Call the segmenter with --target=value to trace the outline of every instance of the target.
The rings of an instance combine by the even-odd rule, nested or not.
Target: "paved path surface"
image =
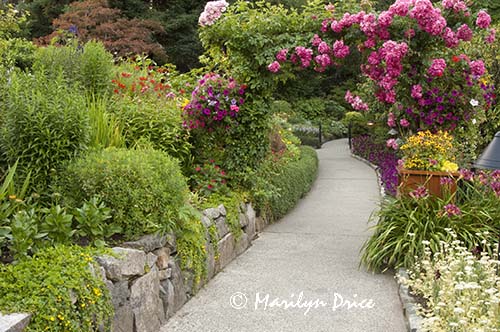
[[[320,170],[318,179],[310,192],[293,211],[280,221],[268,227],[246,252],[232,262],[192,299],[162,328],[161,332],[282,332],[306,331],[311,332],[404,332],[406,328],[394,278],[390,275],[375,275],[358,268],[360,247],[368,236],[367,221],[379,198],[375,172],[366,165],[350,157],[346,140],[337,140],[325,144],[318,152],[320,160]],[[230,298],[237,292],[244,293],[248,301],[244,308],[237,310],[230,305]],[[370,304],[362,299],[373,299],[373,308],[346,308],[347,301],[359,304]],[[303,305],[317,300],[318,305],[307,312],[307,307],[298,308],[297,303]],[[237,305],[244,303],[242,295],[234,298]],[[295,305],[288,308],[276,306],[278,302]]]

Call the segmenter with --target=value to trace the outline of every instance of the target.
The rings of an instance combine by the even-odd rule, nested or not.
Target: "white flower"
[[[477,122],[477,121],[474,117],[472,120],[472,124],[474,124],[474,126]],[[474,105],[473,104],[473,106],[474,106]]]
[[[473,107],[475,107],[479,105],[479,102],[477,100],[473,99],[472,100],[471,98],[470,103]]]

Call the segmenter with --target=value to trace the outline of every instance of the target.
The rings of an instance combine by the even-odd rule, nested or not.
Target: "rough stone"
[[[207,269],[207,281],[213,278],[214,277],[216,268],[215,267],[216,263],[215,256],[215,251],[213,246],[211,242],[209,241],[208,240],[206,245],[207,251],[206,265]]]
[[[151,252],[156,249],[164,247],[167,242],[167,235],[160,236],[160,235],[149,234],[151,235],[146,235],[142,237],[136,241],[126,242],[121,245],[124,247],[131,248],[135,249],[142,250],[147,253]]]
[[[168,263],[170,259],[170,250],[168,247],[164,247],[154,251],[154,253],[157,257],[156,264],[157,266],[160,270],[165,269],[168,267]]]
[[[248,219],[248,223],[243,229],[246,234],[247,234],[249,241],[252,241],[256,236],[256,226],[255,222],[256,218],[252,218],[254,219]]]
[[[203,211],[203,213],[204,215],[213,220],[217,219],[220,215],[220,212],[218,208],[210,208]]]
[[[239,221],[240,225],[242,228],[248,225],[248,219],[246,215],[247,214],[241,213],[239,213]]]
[[[160,297],[163,303],[164,312],[166,319],[168,319],[174,315],[175,311],[175,296],[174,287],[171,281],[167,279],[167,280],[162,281],[160,287]]]
[[[211,226],[213,225],[213,221],[209,218],[207,216],[203,215],[201,219],[201,220],[203,224],[207,229]]]
[[[187,298],[189,298],[194,294],[196,290],[195,289],[196,286],[194,280],[194,272],[191,270],[182,270],[181,272],[183,280],[184,280],[184,288],[186,292]]]
[[[218,243],[219,258],[216,263],[216,270],[217,272],[221,270],[234,259],[235,255],[234,244],[234,236],[230,233],[225,236],[225,237],[221,239]]]
[[[166,245],[170,250],[170,251],[172,254],[177,252],[177,244],[176,237],[174,233],[167,233],[166,236],[166,241],[167,239]]]
[[[220,217],[214,221],[217,229],[218,237],[220,239],[222,239],[225,235],[229,233],[229,229],[226,223],[226,218],[224,217]]]
[[[255,230],[257,233],[261,233],[264,229],[266,227],[266,223],[264,219],[260,216],[255,218]]]
[[[220,215],[225,216],[227,215],[227,212],[225,206],[222,204],[221,204],[217,207],[218,211],[219,209]]]
[[[130,305],[126,305],[116,308],[115,309],[115,314],[113,322],[112,331],[115,332],[129,332],[134,331],[134,317],[132,309]]]
[[[255,211],[250,203],[248,203],[246,209],[246,213],[245,213],[249,221],[249,222],[253,222],[255,224],[256,213]]]
[[[158,273],[160,281],[170,278],[172,274],[172,270],[169,268],[165,268],[167,269],[160,270]]]
[[[248,248],[250,243],[248,235],[245,233],[243,233],[236,242],[235,245],[235,252],[236,256],[237,256],[243,253]]]
[[[142,332],[156,332],[160,329],[161,323],[164,319],[163,304],[159,296],[160,292],[160,285],[157,268],[155,266],[150,272],[135,281],[130,288],[130,301],[134,315],[135,329]]]
[[[140,276],[145,274],[144,268],[146,263],[146,254],[142,251],[134,249],[114,247],[116,248],[112,248],[113,252],[118,256],[116,257],[105,255],[97,258],[98,263],[105,269],[106,275],[107,278],[114,281],[119,281],[134,276]]]
[[[150,252],[146,255],[146,263],[150,270],[154,266],[156,262],[158,257],[154,254],[154,253]]]
[[[171,269],[172,273],[170,280],[171,280],[174,290],[174,302],[172,308],[174,312],[178,311],[184,304],[187,300],[186,291],[184,285],[183,277],[179,265],[173,259],[169,263],[169,268]]]
[[[115,310],[120,307],[125,305],[130,297],[130,293],[127,280],[123,280],[125,281],[121,281],[114,283],[112,283],[108,281],[106,282],[106,286],[108,287],[111,297],[112,302],[114,306]]]
[[[0,313],[0,332],[19,332],[23,331],[27,327],[29,323],[31,318],[31,314],[25,313],[16,313],[4,315]]]

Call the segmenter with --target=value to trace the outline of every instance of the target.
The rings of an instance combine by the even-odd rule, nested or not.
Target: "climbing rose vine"
[[[494,88],[485,77],[486,71],[482,59],[473,59],[456,51],[460,43],[470,41],[476,33],[483,37],[486,43],[494,43],[496,30],[490,28],[491,18],[484,9],[474,15],[463,0],[443,0],[439,5],[427,0],[396,0],[387,10],[377,14],[361,11],[355,14],[347,13],[337,18],[331,4],[326,10],[332,13],[332,17],[323,21],[321,31],[313,37],[308,47],[302,45],[279,51],[275,60],[268,67],[269,71],[277,73],[285,68],[297,66],[304,68],[311,67],[320,73],[329,67],[349,64],[348,56],[359,51],[364,59],[360,71],[371,81],[374,88],[374,99],[366,102],[348,91],[344,99],[357,110],[380,109],[388,116],[387,124],[402,133],[428,129],[433,131],[455,129],[458,125],[471,122],[473,117],[486,121],[486,113],[495,101]]]
[[[221,0],[217,1],[211,1],[207,2],[204,10],[201,14],[199,18],[199,26],[209,26],[213,24],[221,17],[222,13],[226,11],[226,10],[229,5],[225,0]]]

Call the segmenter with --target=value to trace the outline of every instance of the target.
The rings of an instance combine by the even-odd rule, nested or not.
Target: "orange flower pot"
[[[435,171],[413,170],[403,169],[399,171],[398,180],[399,178],[398,194],[399,196],[403,195],[407,195],[412,191],[423,185],[431,195],[443,198],[446,193],[454,194],[457,189],[457,180],[459,176],[459,173],[453,172],[439,172]],[[450,178],[453,180],[451,184],[442,185],[441,182],[443,178]]]

